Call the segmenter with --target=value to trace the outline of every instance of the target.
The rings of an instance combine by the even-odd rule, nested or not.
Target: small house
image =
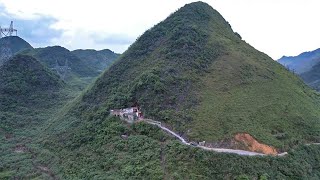
[[[110,110],[110,115],[115,116],[117,116],[129,122],[133,122],[135,121],[143,118],[143,114],[140,110],[139,107],[129,107],[131,108],[119,109]]]

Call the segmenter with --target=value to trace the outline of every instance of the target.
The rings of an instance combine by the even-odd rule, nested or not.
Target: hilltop
[[[7,55],[12,56],[17,53],[24,50],[29,49],[33,49],[33,47],[27,42],[21,38],[17,36],[8,36],[10,37],[6,37],[0,38],[0,65],[5,61],[6,57],[3,56],[2,51],[6,51],[6,53],[10,53]],[[2,48],[5,47],[9,49],[5,50]]]
[[[108,49],[101,50],[99,51],[91,49],[81,49],[77,50],[72,51],[72,53],[81,59],[82,59],[86,62],[87,66],[90,66],[95,69],[101,72],[105,70],[105,68],[109,67],[118,57],[119,55]]]
[[[33,47],[27,42],[23,39],[17,36],[11,36],[7,37],[4,37],[0,39],[0,46],[4,46],[2,45],[7,44],[13,54],[14,54],[20,51],[27,49],[33,49]]]

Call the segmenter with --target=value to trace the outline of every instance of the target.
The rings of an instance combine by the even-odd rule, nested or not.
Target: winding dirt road
[[[181,141],[185,145],[197,147],[205,150],[218,152],[221,153],[229,153],[236,154],[244,156],[266,156],[266,154],[242,150],[231,149],[219,148],[211,148],[199,145],[195,146],[188,142],[182,137],[176,133],[167,128],[163,126],[162,126],[161,122],[152,120],[150,119],[145,119],[141,120],[149,124],[157,126],[168,133],[172,135]],[[283,152],[285,153],[277,154],[277,156],[283,156],[287,154],[287,152]]]

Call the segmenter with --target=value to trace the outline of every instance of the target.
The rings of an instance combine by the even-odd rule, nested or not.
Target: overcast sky
[[[110,49],[116,52],[121,53],[141,35],[148,29],[164,19],[180,7],[187,3],[194,2],[189,0],[83,0],[0,0],[0,26],[8,26],[11,20],[15,21],[15,25],[18,30],[18,34],[29,42],[35,47],[39,47],[55,45],[61,45],[71,50],[80,48],[85,49]],[[218,10],[231,25],[234,31],[238,32],[245,41],[249,43],[257,49],[266,53],[273,58],[277,59],[284,55],[297,55],[305,51],[309,51],[320,48],[320,25],[319,21],[320,15],[320,0],[203,0]]]

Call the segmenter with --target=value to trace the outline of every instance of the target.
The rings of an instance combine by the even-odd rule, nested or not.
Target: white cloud
[[[134,1],[124,0],[92,0],[88,1],[64,0],[9,0],[0,0],[0,4],[3,4],[9,12],[26,19],[35,18],[41,15],[50,16],[58,20],[51,28],[64,31],[60,38],[55,38],[50,42],[65,46],[70,49],[83,48],[94,48],[98,49],[109,48],[117,52],[122,52],[140,35],[145,31],[162,20],[183,5],[193,1],[187,0],[138,0]],[[312,50],[320,47],[320,24],[318,23],[320,1],[316,0],[240,0],[207,0],[206,2],[219,11],[232,26],[246,41],[261,51],[265,52],[274,58],[278,58],[283,55],[296,55],[303,51]],[[93,37],[100,37],[102,40],[100,42],[93,39]],[[122,35],[128,40],[127,42],[118,35]],[[119,38],[118,42],[115,38]]]

